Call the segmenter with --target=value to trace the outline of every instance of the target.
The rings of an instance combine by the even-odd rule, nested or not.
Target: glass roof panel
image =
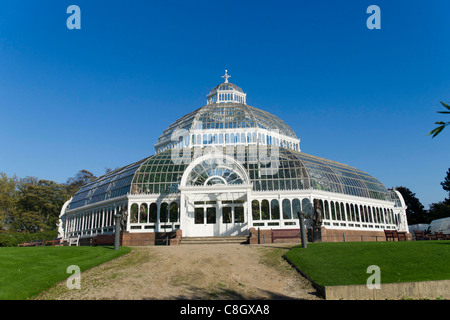
[[[270,159],[278,161],[277,169],[272,172],[266,169],[271,168],[274,163],[259,161],[256,146],[233,147],[215,148],[221,152],[238,160],[246,170],[255,191],[302,190],[311,188],[330,192],[390,201],[393,196],[379,180],[358,169],[326,159],[283,148],[278,149],[278,158],[272,155]],[[73,209],[128,194],[162,194],[179,193],[179,185],[186,169],[190,163],[173,163],[172,158],[172,150],[167,150],[105,175],[86,185],[74,196],[69,208]],[[244,182],[243,178],[234,167],[212,166],[205,161],[193,169],[188,180],[188,185],[208,185],[220,183],[229,184],[239,184]],[[186,149],[177,149],[192,160],[201,155],[196,147]],[[267,154],[271,152],[269,146]]]

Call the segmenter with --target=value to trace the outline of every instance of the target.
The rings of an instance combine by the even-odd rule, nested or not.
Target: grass
[[[368,278],[373,273],[367,273],[367,268],[371,265],[377,265],[380,269],[381,283],[391,283],[442,280],[450,279],[450,241],[433,241],[379,242],[324,243],[310,243],[307,248],[293,247],[285,256],[315,282],[322,286],[365,284]]]
[[[0,300],[20,300],[29,299],[34,297],[53,286],[57,283],[66,279],[73,274],[66,272],[69,265],[76,265],[80,267],[81,272],[110,260],[114,259],[131,251],[129,247],[120,247],[118,251],[111,247],[29,247],[21,248],[8,247],[4,248],[0,248]]]

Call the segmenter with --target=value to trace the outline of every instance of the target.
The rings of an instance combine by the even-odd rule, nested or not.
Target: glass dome
[[[293,130],[284,121],[268,112],[262,110],[248,105],[237,103],[215,103],[203,107],[179,119],[168,127],[159,138],[155,146],[156,151],[159,152],[169,149],[187,147],[200,144],[204,145],[209,144],[249,144],[258,143],[270,145],[277,145],[295,150],[299,150],[299,140]],[[236,141],[226,141],[225,134],[220,141],[220,132],[224,134],[229,133],[229,135],[234,134]],[[264,135],[264,139],[258,137],[258,133]],[[216,133],[217,139],[213,140]],[[235,136],[239,131],[239,137]]]
[[[224,73],[225,82],[214,87],[207,96],[207,105],[200,108],[182,117],[173,123],[160,135],[155,146],[156,153],[162,152],[168,149],[210,145],[254,145],[258,144],[275,145],[294,150],[300,151],[299,140],[293,130],[282,120],[269,112],[247,105],[246,100],[246,95],[241,88],[234,84],[228,82],[229,75]]]

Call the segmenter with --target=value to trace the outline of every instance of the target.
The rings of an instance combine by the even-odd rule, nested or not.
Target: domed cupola
[[[213,88],[207,96],[207,104],[220,103],[241,103],[246,104],[246,93],[244,93],[242,89],[234,84],[228,82],[228,80],[231,76],[227,74],[227,70],[225,70],[225,75],[221,77],[225,79],[224,83],[222,83]]]
[[[180,118],[169,126],[162,134],[155,145],[156,153],[175,148],[203,147],[212,145],[225,147],[233,145],[237,146],[256,145],[274,145],[300,152],[300,141],[293,130],[283,120],[268,112],[246,104],[246,93],[238,86],[228,82],[229,75],[225,69],[224,82],[213,88],[207,96],[207,104],[200,108]]]

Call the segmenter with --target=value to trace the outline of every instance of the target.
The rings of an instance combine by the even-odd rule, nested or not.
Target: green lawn
[[[48,289],[57,283],[71,276],[71,273],[67,273],[67,267],[71,265],[77,265],[83,271],[127,253],[131,250],[127,247],[120,247],[118,251],[111,247],[75,247],[34,247],[16,248],[12,247],[0,248],[0,299],[4,300],[6,299],[10,300],[17,299],[21,300],[31,298]]]
[[[319,285],[324,286],[362,284],[366,284],[367,278],[372,275],[366,272],[369,265],[377,265],[380,269],[381,283],[412,282],[450,279],[450,241],[433,241],[379,242],[322,243],[314,243],[308,244],[307,248],[295,247],[286,254],[287,258]]]

